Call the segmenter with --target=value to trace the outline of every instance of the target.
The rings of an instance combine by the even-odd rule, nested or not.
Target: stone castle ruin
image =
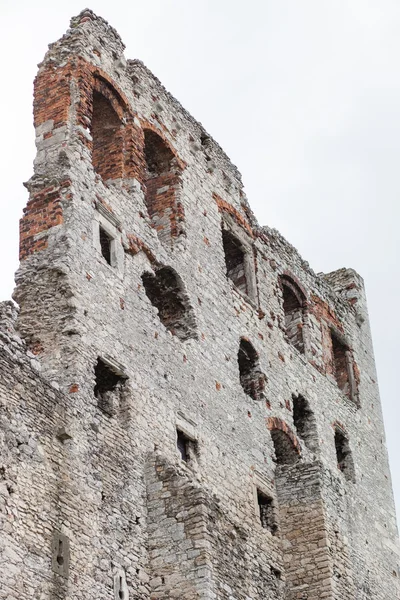
[[[13,303],[4,301],[0,308],[1,399],[0,404],[0,600],[393,600],[400,597],[399,552],[393,499],[363,281],[351,268],[317,275],[277,230],[259,226],[244,195],[240,174],[210,135],[192,118],[140,61],[124,59],[122,39],[104,20],[87,9],[74,19],[64,37],[50,46],[35,80],[34,113],[37,153],[20,231],[20,260]]]

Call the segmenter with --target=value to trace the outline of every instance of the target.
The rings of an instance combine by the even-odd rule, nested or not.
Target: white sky
[[[400,328],[396,310],[400,303],[398,263],[400,248],[398,229],[399,216],[400,100],[400,1],[394,0],[145,0],[133,2],[92,0],[90,7],[117,29],[127,47],[126,58],[140,58],[219,143],[242,172],[247,196],[260,223],[275,227],[300,251],[316,272],[334,270],[343,266],[354,268],[365,278],[397,507],[400,516],[400,437],[398,430],[400,411],[396,368]],[[34,154],[34,132],[32,124],[32,83],[48,44],[59,38],[69,26],[69,19],[86,7],[79,1],[57,2],[46,0],[0,0],[0,50],[1,72],[0,113],[2,117],[0,160],[3,201],[3,219],[0,254],[3,258],[0,299],[9,299],[13,286],[13,274],[17,266],[18,222],[28,196],[21,183],[31,177]]]

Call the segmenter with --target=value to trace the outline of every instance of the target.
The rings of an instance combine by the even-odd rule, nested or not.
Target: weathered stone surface
[[[120,36],[102,19],[87,10],[74,19],[65,37],[50,46],[35,82],[34,116],[37,150],[33,177],[26,185],[31,194],[21,222],[21,262],[16,277],[15,301],[0,304],[0,598],[50,599],[227,600],[389,600],[400,597],[397,531],[363,281],[352,269],[317,275],[277,231],[258,225],[244,194],[240,174],[218,145],[139,61],[125,61]]]

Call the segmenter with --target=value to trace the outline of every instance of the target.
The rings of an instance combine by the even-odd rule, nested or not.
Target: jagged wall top
[[[187,125],[189,140],[185,139],[185,143],[191,146],[191,153],[195,162],[197,151],[205,149],[215,170],[220,170],[233,193],[229,194],[229,200],[248,222],[258,238],[284,252],[313,278],[322,295],[329,297],[329,301],[336,305],[340,312],[354,309],[342,295],[340,283],[343,277],[336,281],[333,273],[328,276],[315,274],[307,262],[303,260],[298,251],[277,231],[268,227],[260,227],[245,195],[239,171],[219,145],[207,132],[165,88],[155,75],[139,59],[127,60],[124,55],[125,46],[116,30],[104,18],[97,16],[91,9],[84,9],[79,15],[71,19],[69,28],[64,36],[58,41],[49,45],[49,49],[43,61],[39,66],[43,68],[51,64],[62,67],[74,57],[82,57],[96,67],[110,74],[117,88],[122,88],[132,109],[135,113],[135,100],[144,92],[153,99],[156,118],[162,117],[164,107],[168,107],[170,113],[179,115]],[[363,279],[352,270],[345,277],[347,286],[349,277],[353,277],[359,290],[363,287]],[[172,142],[179,147],[179,135]],[[205,141],[206,148],[202,148],[201,139]]]

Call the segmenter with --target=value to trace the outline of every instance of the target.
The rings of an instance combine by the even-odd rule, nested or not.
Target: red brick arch
[[[284,432],[291,442],[294,450],[300,457],[301,453],[301,447],[300,442],[287,423],[278,417],[269,417],[267,420],[267,427],[269,431],[278,430]]]

